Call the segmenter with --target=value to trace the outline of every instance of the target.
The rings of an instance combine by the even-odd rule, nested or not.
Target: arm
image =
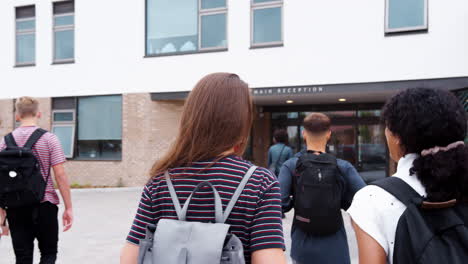
[[[281,192],[281,198],[282,208],[283,212],[287,212],[291,210],[292,208],[293,203],[293,199],[291,198],[292,192],[292,178],[293,172],[290,167],[295,166],[295,162],[292,160],[287,160],[282,166],[279,173],[278,178],[280,184]]]
[[[268,151],[267,167],[269,168],[271,166],[272,162],[272,157],[271,153],[272,151],[271,146]]]
[[[358,244],[359,254],[359,264],[387,264],[385,251],[380,245],[380,244],[364,231],[352,220],[352,224],[355,231]]]
[[[284,254],[283,250],[278,248],[272,248],[270,249],[266,249],[260,250],[253,252],[252,257],[252,264],[285,264],[287,263]]]
[[[342,207],[345,211],[349,208],[353,200],[354,195],[361,189],[366,186],[366,185],[362,178],[357,171],[351,164],[347,162],[342,162],[344,163],[339,166],[345,181],[345,191],[343,197],[342,203]]]
[[[122,247],[120,259],[120,264],[137,264],[137,262],[139,251],[139,246],[131,243],[127,242],[123,248]]]
[[[285,247],[283,234],[280,189],[278,182],[275,177],[268,171],[264,169],[265,176],[266,180],[259,189],[259,196],[257,202],[255,215],[251,222],[250,231],[251,238],[249,247],[252,253],[251,259],[253,264],[286,264],[285,260],[284,251]]]
[[[56,181],[65,206],[65,210],[63,216],[63,220],[64,232],[68,231],[72,227],[73,221],[73,213],[71,197],[70,185],[69,180],[66,174],[64,169],[63,164],[59,164],[52,167],[54,172],[55,179]]]
[[[152,194],[152,183],[148,183],[144,188],[141,197],[135,217],[129,233],[127,237],[127,241],[121,251],[120,260],[120,264],[136,264],[138,260],[139,250],[139,246],[140,240],[144,239],[147,226],[152,224],[156,224],[159,219],[159,212],[153,207]]]

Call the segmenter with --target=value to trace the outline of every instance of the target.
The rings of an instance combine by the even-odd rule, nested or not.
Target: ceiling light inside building
[[[286,100],[286,101],[287,104],[291,104],[295,102],[292,100]]]
[[[342,102],[346,102],[348,100],[344,98],[340,98],[339,101]]]

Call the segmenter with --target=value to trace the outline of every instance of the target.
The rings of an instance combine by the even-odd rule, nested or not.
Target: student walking
[[[467,132],[467,123],[465,110],[457,98],[448,91],[419,88],[403,91],[391,98],[384,108],[382,116],[386,129],[385,133],[391,159],[398,163],[397,170],[393,176],[366,187],[357,193],[351,206],[348,211],[352,218],[358,241],[360,264],[409,263],[468,263],[468,149],[464,142]]]
[[[285,264],[281,214],[280,190],[277,178],[264,168],[255,168],[251,163],[241,158],[247,144],[253,117],[252,112],[253,107],[248,86],[237,75],[228,73],[215,73],[207,76],[200,80],[188,97],[184,107],[177,137],[168,152],[153,165],[149,182],[144,188],[137,213],[121,255],[121,264],[133,264],[138,262],[138,255],[146,245],[145,234],[151,230],[151,225],[156,225],[154,239],[164,240],[146,255],[154,255],[146,263],[224,263]],[[235,262],[239,252],[223,256],[223,262],[220,255],[225,239],[224,235],[216,248],[206,248],[219,237],[219,232],[198,233],[200,225],[209,230],[215,226],[223,228],[230,224],[230,233],[240,239],[244,258]],[[172,227],[185,227],[192,222],[194,228],[189,238],[184,232],[171,232]],[[158,262],[154,259],[179,259],[175,262],[164,261]],[[236,194],[236,189],[241,191],[237,201],[233,198]],[[212,261],[197,262],[192,260],[204,258]],[[219,209],[225,212],[221,214],[224,219],[218,220]],[[197,243],[190,239],[199,238],[203,236]],[[192,204],[182,209],[180,205]],[[242,180],[249,175],[248,182]],[[220,257],[213,261],[213,255]],[[214,254],[204,254],[205,250]],[[181,236],[185,238],[173,241]],[[186,241],[181,246],[179,241]],[[244,188],[238,186],[246,183]],[[217,224],[204,224],[209,222]]]
[[[274,143],[269,149],[268,154],[268,168],[277,176],[281,167],[285,161],[293,157],[293,152],[291,148],[287,145],[288,141],[288,132],[284,129],[277,129],[274,133],[273,139]]]
[[[69,182],[63,166],[65,159],[59,140],[55,135],[39,128],[36,123],[41,116],[39,109],[39,104],[37,100],[29,97],[22,97],[16,101],[16,119],[22,124],[0,142],[0,148],[0,204],[0,216],[6,215],[10,230],[17,264],[33,264],[34,239],[37,239],[41,257],[40,264],[47,264],[55,263],[57,256],[58,232],[58,222],[57,218],[59,199],[55,190],[53,180],[50,176],[50,169],[53,169],[56,182],[62,196],[65,206],[63,217],[64,231],[70,230],[73,222],[73,214]]]
[[[366,185],[353,166],[346,161],[338,159],[331,155],[326,153],[326,146],[331,136],[331,122],[329,117],[320,113],[312,113],[304,119],[304,127],[303,136],[308,150],[299,153],[293,158],[285,162],[280,171],[279,178],[280,183],[283,209],[286,212],[294,208],[294,217],[291,236],[292,240],[291,256],[294,262],[300,264],[316,263],[325,264],[349,264],[350,260],[346,234],[340,209],[347,209],[351,203],[354,195],[358,190]]]

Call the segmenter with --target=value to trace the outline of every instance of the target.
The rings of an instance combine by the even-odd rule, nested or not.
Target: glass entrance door
[[[388,157],[383,128],[379,123],[379,111],[337,111],[333,112],[325,112],[332,120],[332,135],[327,147],[327,152],[334,155],[338,158],[350,162],[358,171],[364,180],[368,183],[386,176],[388,169]],[[302,120],[309,112],[291,113],[272,114],[272,132],[276,129],[287,129],[289,136],[289,144],[296,153],[306,149],[302,135]]]

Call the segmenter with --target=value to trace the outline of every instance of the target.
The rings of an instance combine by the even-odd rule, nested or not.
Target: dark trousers
[[[41,257],[40,264],[54,264],[57,257],[58,233],[58,221],[57,217],[58,213],[58,207],[50,202],[46,202],[34,207],[24,207],[12,209],[7,209],[7,217],[10,229],[14,251],[16,258],[16,264],[33,264],[34,246],[34,240],[37,239]]]

